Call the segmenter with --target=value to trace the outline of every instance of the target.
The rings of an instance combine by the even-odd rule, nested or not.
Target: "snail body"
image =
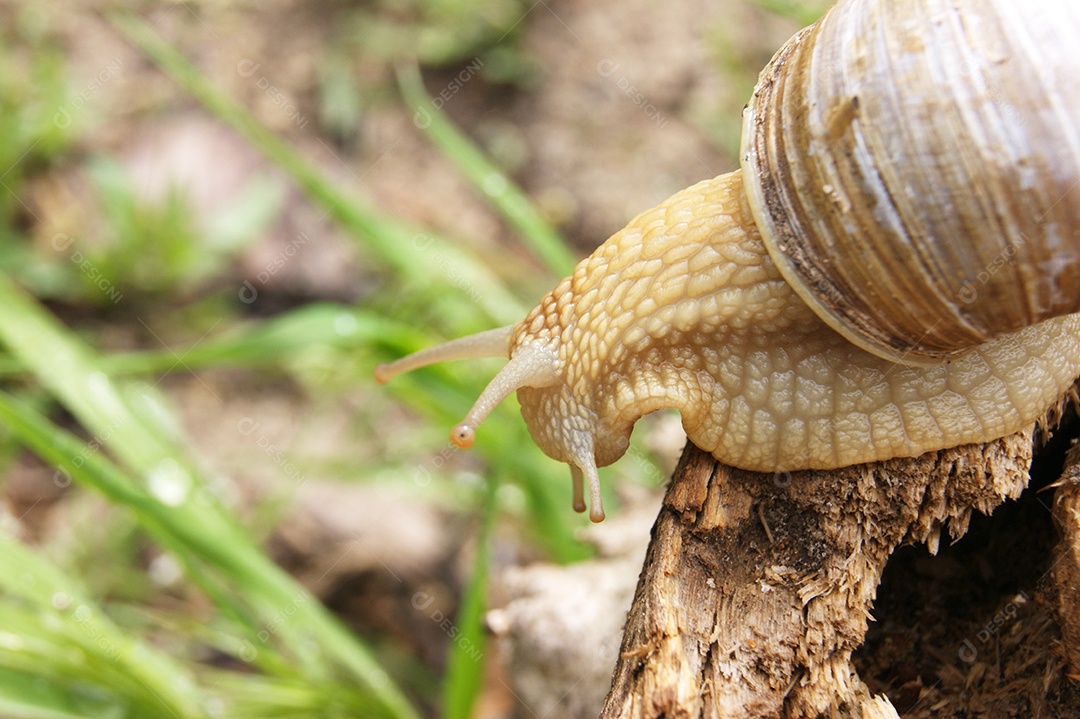
[[[492,355],[510,359],[451,436],[459,447],[471,446],[476,426],[500,400],[516,389],[530,434],[549,456],[572,465],[575,510],[584,511],[584,479],[588,479],[592,520],[603,519],[597,470],[625,453],[633,425],[642,415],[661,408],[678,408],[689,439],[728,465],[759,471],[833,468],[997,439],[1039,419],[1080,372],[1080,116],[1079,10],[1061,0],[911,0],[896,3],[844,0],[783,47],[765,70],[745,114],[741,170],[694,185],[637,217],[579,264],[522,322],[417,353],[375,370],[378,380],[434,361]]]

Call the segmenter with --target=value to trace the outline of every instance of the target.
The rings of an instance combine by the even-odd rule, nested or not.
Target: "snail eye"
[[[558,382],[557,357],[549,347],[537,344],[527,344],[519,347],[512,358],[489,383],[464,419],[451,431],[451,442],[458,447],[466,450],[474,444],[476,428],[503,399],[522,387],[548,387]],[[460,338],[415,352],[392,362],[378,365],[373,372],[377,382],[385,383],[395,376],[429,365],[455,360],[506,356],[514,329],[512,325]]]

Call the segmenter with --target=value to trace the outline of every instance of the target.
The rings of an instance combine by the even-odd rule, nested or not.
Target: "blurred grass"
[[[398,355],[430,343],[433,331],[448,336],[518,319],[526,309],[485,262],[434,233],[382,215],[341,190],[246,111],[207,82],[188,62],[131,14],[111,14],[114,25],[206,107],[249,139],[357,240],[360,250],[397,284],[425,288],[434,326],[422,329],[395,321],[379,309],[312,304],[261,323],[237,323],[191,348],[97,354],[8,278],[0,274],[0,370],[10,391],[0,393],[7,464],[21,444],[57,468],[57,482],[75,481],[130,512],[136,527],[172,557],[216,609],[211,624],[200,629],[203,644],[233,658],[244,670],[231,672],[160,653],[141,637],[139,622],[119,625],[109,615],[131,619],[131,614],[98,603],[79,588],[82,582],[6,538],[0,569],[0,626],[19,627],[17,633],[0,635],[0,711],[11,717],[122,716],[211,716],[225,708],[229,716],[416,716],[416,710],[366,646],[268,559],[224,508],[156,391],[140,379],[182,368],[283,366],[311,355],[312,347],[339,357],[359,351],[371,359]],[[191,290],[217,274],[270,220],[281,189],[259,185],[209,232],[190,223],[185,197],[172,193],[157,207],[140,200],[112,159],[97,156],[86,166],[110,234],[93,243],[80,236],[71,264],[41,262],[15,232],[0,258],[1,266],[47,297],[108,307]],[[482,516],[476,559],[455,625],[462,639],[452,645],[441,701],[444,716],[469,717],[484,677],[482,616],[485,608],[492,529],[499,510],[497,486],[510,477],[525,488],[533,532],[555,557],[568,561],[584,551],[571,537],[575,520],[566,511],[565,493],[536,468],[549,466],[517,421],[514,432],[493,435],[484,453],[498,470],[477,508]],[[14,145],[60,157],[77,135],[62,133],[44,108],[61,106],[64,91],[58,55],[47,55],[37,103],[21,100],[28,87],[0,88],[3,99],[18,97]],[[447,428],[466,410],[479,388],[451,381],[448,369],[435,368],[399,383],[393,392]],[[537,251],[561,271],[573,262],[569,252],[520,194],[508,195],[527,230],[542,238]],[[15,229],[20,208],[13,204],[37,162],[29,152],[7,163],[23,171],[7,175],[3,227]],[[69,411],[85,434],[82,439],[47,419],[50,398]],[[57,251],[68,251],[75,239],[61,233],[48,239]],[[460,278],[469,284],[480,305],[450,288]],[[35,691],[18,689],[32,675]],[[475,166],[483,157],[469,146]]]
[[[13,717],[314,716],[415,717],[430,705],[447,717],[471,717],[483,684],[487,647],[482,621],[487,599],[494,529],[501,513],[516,512],[531,540],[556,561],[573,561],[589,554],[573,535],[583,520],[570,512],[567,473],[535,448],[511,399],[493,413],[475,450],[491,474],[481,491],[463,493],[448,477],[435,477],[431,497],[453,497],[454,508],[475,515],[475,553],[462,593],[437,698],[427,695],[422,668],[358,637],[273,563],[225,506],[213,478],[189,450],[178,421],[152,382],[175,369],[233,368],[268,371],[303,383],[306,373],[326,372],[346,383],[366,382],[373,363],[452,337],[521,319],[537,297],[506,278],[530,276],[545,287],[572,268],[575,255],[519,188],[430,101],[418,70],[399,54],[402,37],[428,67],[483,56],[483,75],[516,82],[530,74],[529,60],[516,48],[516,25],[529,4],[508,0],[480,5],[412,1],[390,11],[380,2],[358,9],[352,41],[399,68],[399,88],[410,111],[427,113],[417,125],[520,237],[523,245],[504,268],[463,242],[392,217],[320,169],[212,83],[144,21],[127,11],[111,10],[107,18],[126,39],[213,115],[243,135],[351,237],[367,268],[410,296],[401,306],[374,299],[355,307],[320,301],[253,322],[236,303],[234,286],[200,302],[229,315],[222,327],[192,346],[100,352],[102,324],[77,322],[86,304],[108,313],[153,300],[158,328],[179,316],[168,304],[206,289],[273,220],[284,191],[272,182],[256,184],[211,228],[196,227],[182,192],[155,206],[142,200],[111,157],[72,152],[92,112],[57,120],[56,109],[69,105],[63,47],[41,24],[17,29],[30,54],[17,57],[9,37],[0,50],[0,113],[0,163],[6,168],[0,202],[0,358],[0,463],[11,466],[25,446],[55,468],[58,477],[98,493],[126,519],[116,522],[116,572],[142,573],[138,544],[146,541],[180,564],[188,591],[201,596],[194,608],[153,607],[136,592],[123,599],[98,590],[85,569],[61,556],[56,562],[0,534],[0,715]],[[28,237],[32,211],[18,200],[41,167],[82,162],[107,228],[101,237],[78,245],[97,278],[64,260],[41,261]],[[435,427],[450,428],[467,410],[494,369],[494,365],[433,367],[399,379],[384,390]],[[366,105],[350,74],[347,48],[337,47],[319,78],[328,132],[345,135]],[[429,467],[421,463],[410,470],[395,466],[383,471],[399,484]],[[77,319],[69,330],[48,308]],[[421,321],[397,319],[420,307]],[[127,299],[110,302],[109,287]],[[175,656],[161,648],[183,646]]]
[[[753,4],[781,16],[786,17],[796,22],[800,27],[812,24],[819,18],[832,3],[828,0],[748,0]]]
[[[56,427],[33,408],[0,392],[0,415],[7,430],[45,460],[134,513],[143,528],[184,564],[189,574],[226,614],[233,617],[255,654],[248,659],[268,670],[284,665],[302,673],[314,685],[332,680],[336,670],[320,653],[324,652],[363,683],[356,691],[358,702],[381,707],[386,715],[406,719],[418,715],[364,647],[316,601],[265,556],[221,506],[206,481],[166,426],[153,418],[163,410],[153,407],[152,395],[115,381],[99,369],[95,356],[6,278],[0,275],[0,340],[33,370],[37,378],[94,436],[94,443],[107,444],[133,476],[86,446],[82,441]],[[289,659],[281,661],[259,636],[286,607],[295,620],[276,626],[272,637]]]
[[[176,717],[206,717],[205,697],[200,696],[188,667],[166,656],[151,645],[114,624],[91,599],[86,596],[70,578],[10,537],[0,535],[0,585],[5,599],[0,608],[0,678],[0,711],[6,716],[76,716],[108,713],[109,704],[121,698],[135,716],[157,716],[164,709]],[[35,688],[31,697],[10,689],[18,686]],[[8,398],[0,395],[0,414],[6,414]],[[103,690],[112,697],[96,696],[93,689]]]
[[[108,18],[124,36],[210,111],[239,132],[299,185],[309,198],[362,244],[362,249],[381,269],[409,284],[430,286],[433,278],[445,277],[444,265],[451,265],[462,281],[475,291],[472,295],[491,320],[499,324],[508,324],[522,317],[527,307],[509,292],[499,277],[481,260],[454,243],[422,228],[410,226],[376,211],[356,197],[345,193],[281,139],[272,133],[247,110],[212,85],[199,71],[146,24],[128,12],[114,10]],[[465,301],[459,293],[452,293],[439,307],[442,318],[450,325],[464,314],[458,300]],[[422,244],[424,252],[413,249]]]
[[[491,562],[493,529],[498,510],[498,497],[499,481],[497,476],[487,482],[482,512],[481,526],[477,539],[477,550],[470,578],[465,588],[457,618],[457,625],[461,631],[450,647],[442,703],[442,716],[446,719],[468,719],[472,716],[481,688],[485,672],[484,655],[488,643],[483,618],[487,605],[488,576]]]
[[[313,201],[338,221],[385,272],[407,287],[426,287],[431,306],[438,309],[436,326],[426,328],[427,340],[405,345],[393,343],[394,335],[383,339],[381,358],[400,356],[432,343],[432,331],[440,339],[459,336],[484,328],[516,321],[524,316],[528,306],[513,296],[487,263],[455,243],[427,229],[409,226],[379,213],[336,188],[328,178],[260,124],[253,115],[212,86],[197,70],[142,22],[128,13],[115,13],[110,16],[124,35],[219,117],[237,129],[299,184]],[[566,517],[564,486],[554,486],[547,470],[551,467],[519,421],[500,422],[497,417],[510,418],[517,414],[506,401],[493,414],[487,426],[505,425],[502,432],[488,432],[484,443],[476,445],[491,465],[507,472],[523,485],[530,502],[529,519],[536,535],[557,558],[565,561],[582,556],[585,551],[572,535],[578,519]],[[468,411],[490,374],[480,382],[452,382],[434,386],[425,378],[435,375],[446,376],[447,368],[435,367],[395,380],[389,390],[415,408],[422,410],[441,426],[450,427]],[[480,328],[473,298],[478,298],[479,308],[487,311],[488,323]],[[559,237],[552,229],[537,230],[549,245]],[[449,289],[461,278],[471,289],[468,294]],[[542,222],[533,209],[529,214],[533,228]],[[412,251],[417,237],[423,240],[423,252]],[[452,276],[443,270],[444,262],[454,265]],[[469,153],[476,160],[476,150],[469,147]],[[563,247],[561,257],[569,256]]]
[[[461,0],[376,0],[353,16],[350,32],[355,43],[367,48],[367,52],[393,62],[401,58],[403,51],[426,65],[440,66],[460,61],[476,54],[494,52],[497,48],[512,46],[521,19],[533,6],[525,0],[490,0],[480,3]]]
[[[481,152],[465,135],[453,125],[425,91],[419,70],[415,65],[401,65],[398,71],[398,79],[405,101],[413,112],[414,122],[472,183],[474,187],[507,221],[545,264],[554,277],[569,276],[578,260],[563,238],[543,218],[524,193]]]

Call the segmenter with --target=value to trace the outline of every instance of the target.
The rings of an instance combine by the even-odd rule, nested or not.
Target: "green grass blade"
[[[15,670],[0,666],[0,715],[6,719],[92,719],[103,714],[101,705],[91,703],[87,706],[75,706],[71,700],[68,688],[44,681],[35,673]]]
[[[455,626],[456,632],[452,634],[443,694],[443,719],[469,719],[473,716],[475,704],[480,692],[484,676],[486,639],[483,623],[489,581],[493,525],[498,512],[497,494],[499,484],[498,473],[493,473],[487,485],[472,575],[463,595]]]
[[[407,324],[386,318],[368,310],[327,303],[306,305],[269,320],[224,335],[213,337],[193,347],[111,355],[102,359],[106,370],[115,374],[145,374],[170,371],[180,359],[187,369],[215,366],[239,366],[280,365],[316,347],[326,348],[353,349],[414,344],[421,347],[428,341],[423,334]]]
[[[101,370],[112,377],[166,373],[181,365],[188,370],[207,367],[280,365],[315,347],[333,347],[346,350],[383,346],[395,348],[425,346],[430,341],[425,334],[408,324],[386,318],[369,310],[330,303],[312,303],[295,309],[268,320],[251,324],[217,336],[209,337],[195,346],[115,353],[98,358]],[[29,369],[15,356],[0,356],[0,376],[14,376],[25,374]]]
[[[23,444],[81,485],[98,491],[111,501],[132,511],[145,529],[168,550],[172,551],[191,568],[201,570],[193,560],[196,556],[209,557],[224,565],[229,560],[215,555],[220,538],[200,524],[195,516],[175,516],[180,513],[155,499],[117,466],[96,453],[87,454],[85,443],[54,425],[33,409],[0,390],[0,422]],[[221,588],[212,588],[211,596],[219,600],[219,607],[241,616],[246,612],[239,603],[225,603]],[[203,573],[197,572],[194,577],[203,578]]]
[[[20,631],[21,648],[4,641],[0,662],[12,654],[26,655],[37,669],[57,669],[56,681],[72,676],[64,668],[75,650],[76,667],[84,662],[99,675],[101,685],[155,710],[158,716],[205,717],[204,700],[185,668],[141,640],[122,631],[90,600],[81,593],[73,581],[43,559],[9,536],[0,534],[0,585],[8,596],[17,597],[30,606],[26,612],[13,611],[9,606],[0,611],[0,623],[9,631]],[[47,641],[36,643],[26,637],[33,634],[35,625]],[[41,647],[41,653],[35,653],[35,647]],[[85,673],[78,669],[77,677]]]
[[[151,430],[130,407],[128,399],[122,396],[119,389],[100,368],[96,358],[55,319],[5,275],[0,274],[0,339],[24,366],[30,368],[48,390],[63,401],[68,408],[94,435],[98,445],[107,437],[122,435],[123,441],[116,442],[118,452],[125,462],[148,475],[160,466],[163,460],[174,457],[178,452],[175,441]]]
[[[337,658],[360,679],[385,708],[387,715],[405,719],[415,719],[419,716],[371,656],[323,606],[243,539],[222,535],[219,527],[207,520],[212,516],[209,505],[198,503],[176,507],[168,506],[132,484],[117,467],[99,454],[84,455],[78,439],[52,424],[29,406],[0,391],[0,421],[23,443],[46,461],[67,471],[76,480],[101,491],[114,501],[132,509],[151,535],[164,541],[166,546],[178,544],[236,580],[245,591],[278,614],[288,608],[292,620],[302,627],[303,636],[319,642],[323,650]],[[302,664],[296,668],[302,672],[318,671],[317,665]],[[278,637],[286,638],[285,627],[276,629]],[[311,654],[306,648],[296,653],[302,657]],[[327,678],[317,675],[312,678],[320,681]]]
[[[415,287],[425,287],[452,274],[453,284],[468,287],[468,292],[497,324],[507,324],[523,318],[527,308],[508,293],[498,279],[482,263],[431,233],[417,233],[411,228],[361,207],[352,199],[339,191],[315,169],[264,127],[246,110],[206,81],[191,64],[138,19],[127,13],[117,11],[109,15],[112,23],[124,36],[211,111],[246,136],[255,146],[292,176],[317,204],[323,207],[344,227],[366,243],[389,268]],[[519,457],[521,446],[506,447],[504,451],[492,448],[480,450],[488,457],[507,464],[526,485],[526,491],[535,506],[545,510],[529,518],[534,526],[543,527],[552,496],[546,461],[526,463]],[[558,521],[537,535],[564,561],[587,554],[573,539],[573,523],[565,517],[565,506],[560,500]],[[451,336],[460,333],[462,326],[462,304],[448,302],[444,299],[434,304]],[[402,252],[402,247],[412,248],[420,236],[423,251]],[[572,259],[564,259],[565,266],[573,265]],[[415,398],[404,398],[415,406]],[[534,460],[541,457],[538,453],[531,453]]]
[[[437,108],[425,91],[418,68],[414,65],[399,67],[398,74],[399,87],[406,102],[414,112],[414,122],[470,181],[473,185],[514,228],[557,278],[569,276],[577,262],[576,256],[559,233],[544,219],[525,193],[491,162],[478,147]]]
[[[49,462],[76,475],[76,470],[95,468],[98,487],[110,497],[154,519],[169,544],[194,553],[247,588],[247,600],[267,622],[285,607],[294,607],[297,624],[282,628],[275,638],[288,644],[306,671],[319,671],[320,663],[310,641],[348,668],[399,718],[414,717],[416,713],[367,650],[349,631],[290,577],[266,557],[218,503],[175,438],[163,435],[161,422],[145,418],[133,409],[130,389],[102,372],[100,360],[6,276],[0,274],[0,340],[93,435],[94,452],[26,407],[6,396],[3,413],[13,432]],[[134,485],[102,458],[95,446],[105,444],[148,485],[146,489]],[[265,624],[252,622],[251,631],[259,632]]]
[[[258,325],[231,334],[214,337],[193,348],[103,356],[95,359],[102,372],[108,375],[164,372],[175,366],[178,356],[190,368],[239,364],[272,364],[284,362],[313,346],[331,345],[343,348],[381,346],[395,355],[425,346],[424,334],[403,323],[385,319],[368,311],[327,303],[300,308]],[[569,484],[561,481],[565,470],[544,456],[530,440],[515,406],[498,407],[490,426],[502,425],[505,431],[490,432],[476,448],[493,465],[514,476],[529,497],[529,523],[535,528],[534,535],[558,561],[571,561],[589,553],[574,537],[579,518],[568,512]],[[435,367],[397,380],[386,389],[433,421],[449,427],[470,407],[475,398],[473,389],[449,383],[454,376],[447,367]],[[42,352],[57,352],[28,343],[20,355],[4,357],[3,370],[8,373],[25,373],[31,365],[19,357],[39,358]],[[20,315],[30,311],[16,297],[7,299]],[[24,342],[32,335],[13,327]],[[0,299],[4,296],[1,276]],[[63,331],[53,322],[54,331]],[[51,373],[51,364],[42,369]]]
[[[61,458],[53,464],[81,464],[96,458],[100,445],[107,444],[122,462],[145,480],[149,489],[159,493],[153,498],[141,488],[129,484],[121,474],[102,488],[114,500],[130,504],[149,501],[178,511],[185,509],[189,500],[199,499],[209,511],[203,523],[208,531],[219,532],[218,540],[245,542],[246,534],[229,519],[202,484],[200,474],[180,446],[180,438],[166,435],[163,422],[147,421],[146,414],[163,413],[164,408],[143,406],[136,408],[136,402],[152,402],[150,395],[131,392],[131,386],[117,382],[103,371],[100,358],[76,338],[49,313],[5,275],[0,274],[0,341],[94,436],[89,446],[78,443],[66,448],[73,455]],[[162,494],[175,492],[164,500]]]
[[[754,4],[766,10],[793,20],[804,26],[814,23],[825,11],[831,3],[826,0],[819,2],[806,2],[806,0],[749,0]]]
[[[0,715],[8,719],[93,719],[88,714],[74,713],[33,704],[31,700],[5,695],[0,697]],[[6,694],[7,690],[4,684],[0,681],[0,691]]]
[[[358,200],[342,192],[311,164],[259,122],[251,113],[211,84],[189,62],[142,21],[127,12],[115,11],[109,15],[110,22],[137,48],[212,112],[243,135],[258,149],[292,178],[311,199],[375,254],[380,261],[407,282],[421,286],[437,282],[442,285],[468,287],[469,293],[497,324],[508,324],[523,318],[526,308],[505,287],[501,280],[482,262],[452,243],[428,231],[412,227],[361,206]]]
[[[361,310],[349,310],[330,304],[300,309],[233,337],[208,340],[205,347],[188,351],[92,357],[56,321],[0,274],[0,340],[13,342],[8,368],[26,368],[41,375],[43,383],[62,399],[95,435],[114,437],[122,454],[136,447],[159,446],[159,452],[143,461],[124,456],[148,472],[164,458],[174,458],[166,465],[172,467],[182,455],[173,443],[147,436],[144,419],[129,411],[108,373],[166,370],[174,365],[178,353],[191,367],[251,359],[268,350],[277,361],[288,356],[290,349],[302,350],[305,341],[370,342],[408,352],[422,345],[418,333],[402,323],[384,320]],[[530,500],[529,520],[535,535],[559,561],[572,561],[589,553],[573,536],[579,519],[568,511],[568,484],[551,480],[563,474],[563,468],[547,459],[530,441],[514,408],[499,408],[490,425],[495,427],[501,415],[512,432],[490,432],[476,450],[521,483]],[[468,388],[431,383],[425,373],[399,378],[388,390],[435,421],[451,426],[476,398]],[[108,412],[89,405],[85,388],[92,381],[114,393],[100,397]],[[446,376],[446,368],[432,368],[424,372]],[[129,425],[137,431],[129,434],[125,430]]]

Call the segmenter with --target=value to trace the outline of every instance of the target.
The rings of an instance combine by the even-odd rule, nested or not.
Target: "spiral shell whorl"
[[[917,365],[957,357],[976,345],[1046,319],[1080,311],[1080,74],[1080,7],[1072,0],[911,0],[890,3],[845,0],[783,47],[763,74],[745,115],[743,165],[751,207],[779,270],[821,317],[858,345],[883,357]]]

